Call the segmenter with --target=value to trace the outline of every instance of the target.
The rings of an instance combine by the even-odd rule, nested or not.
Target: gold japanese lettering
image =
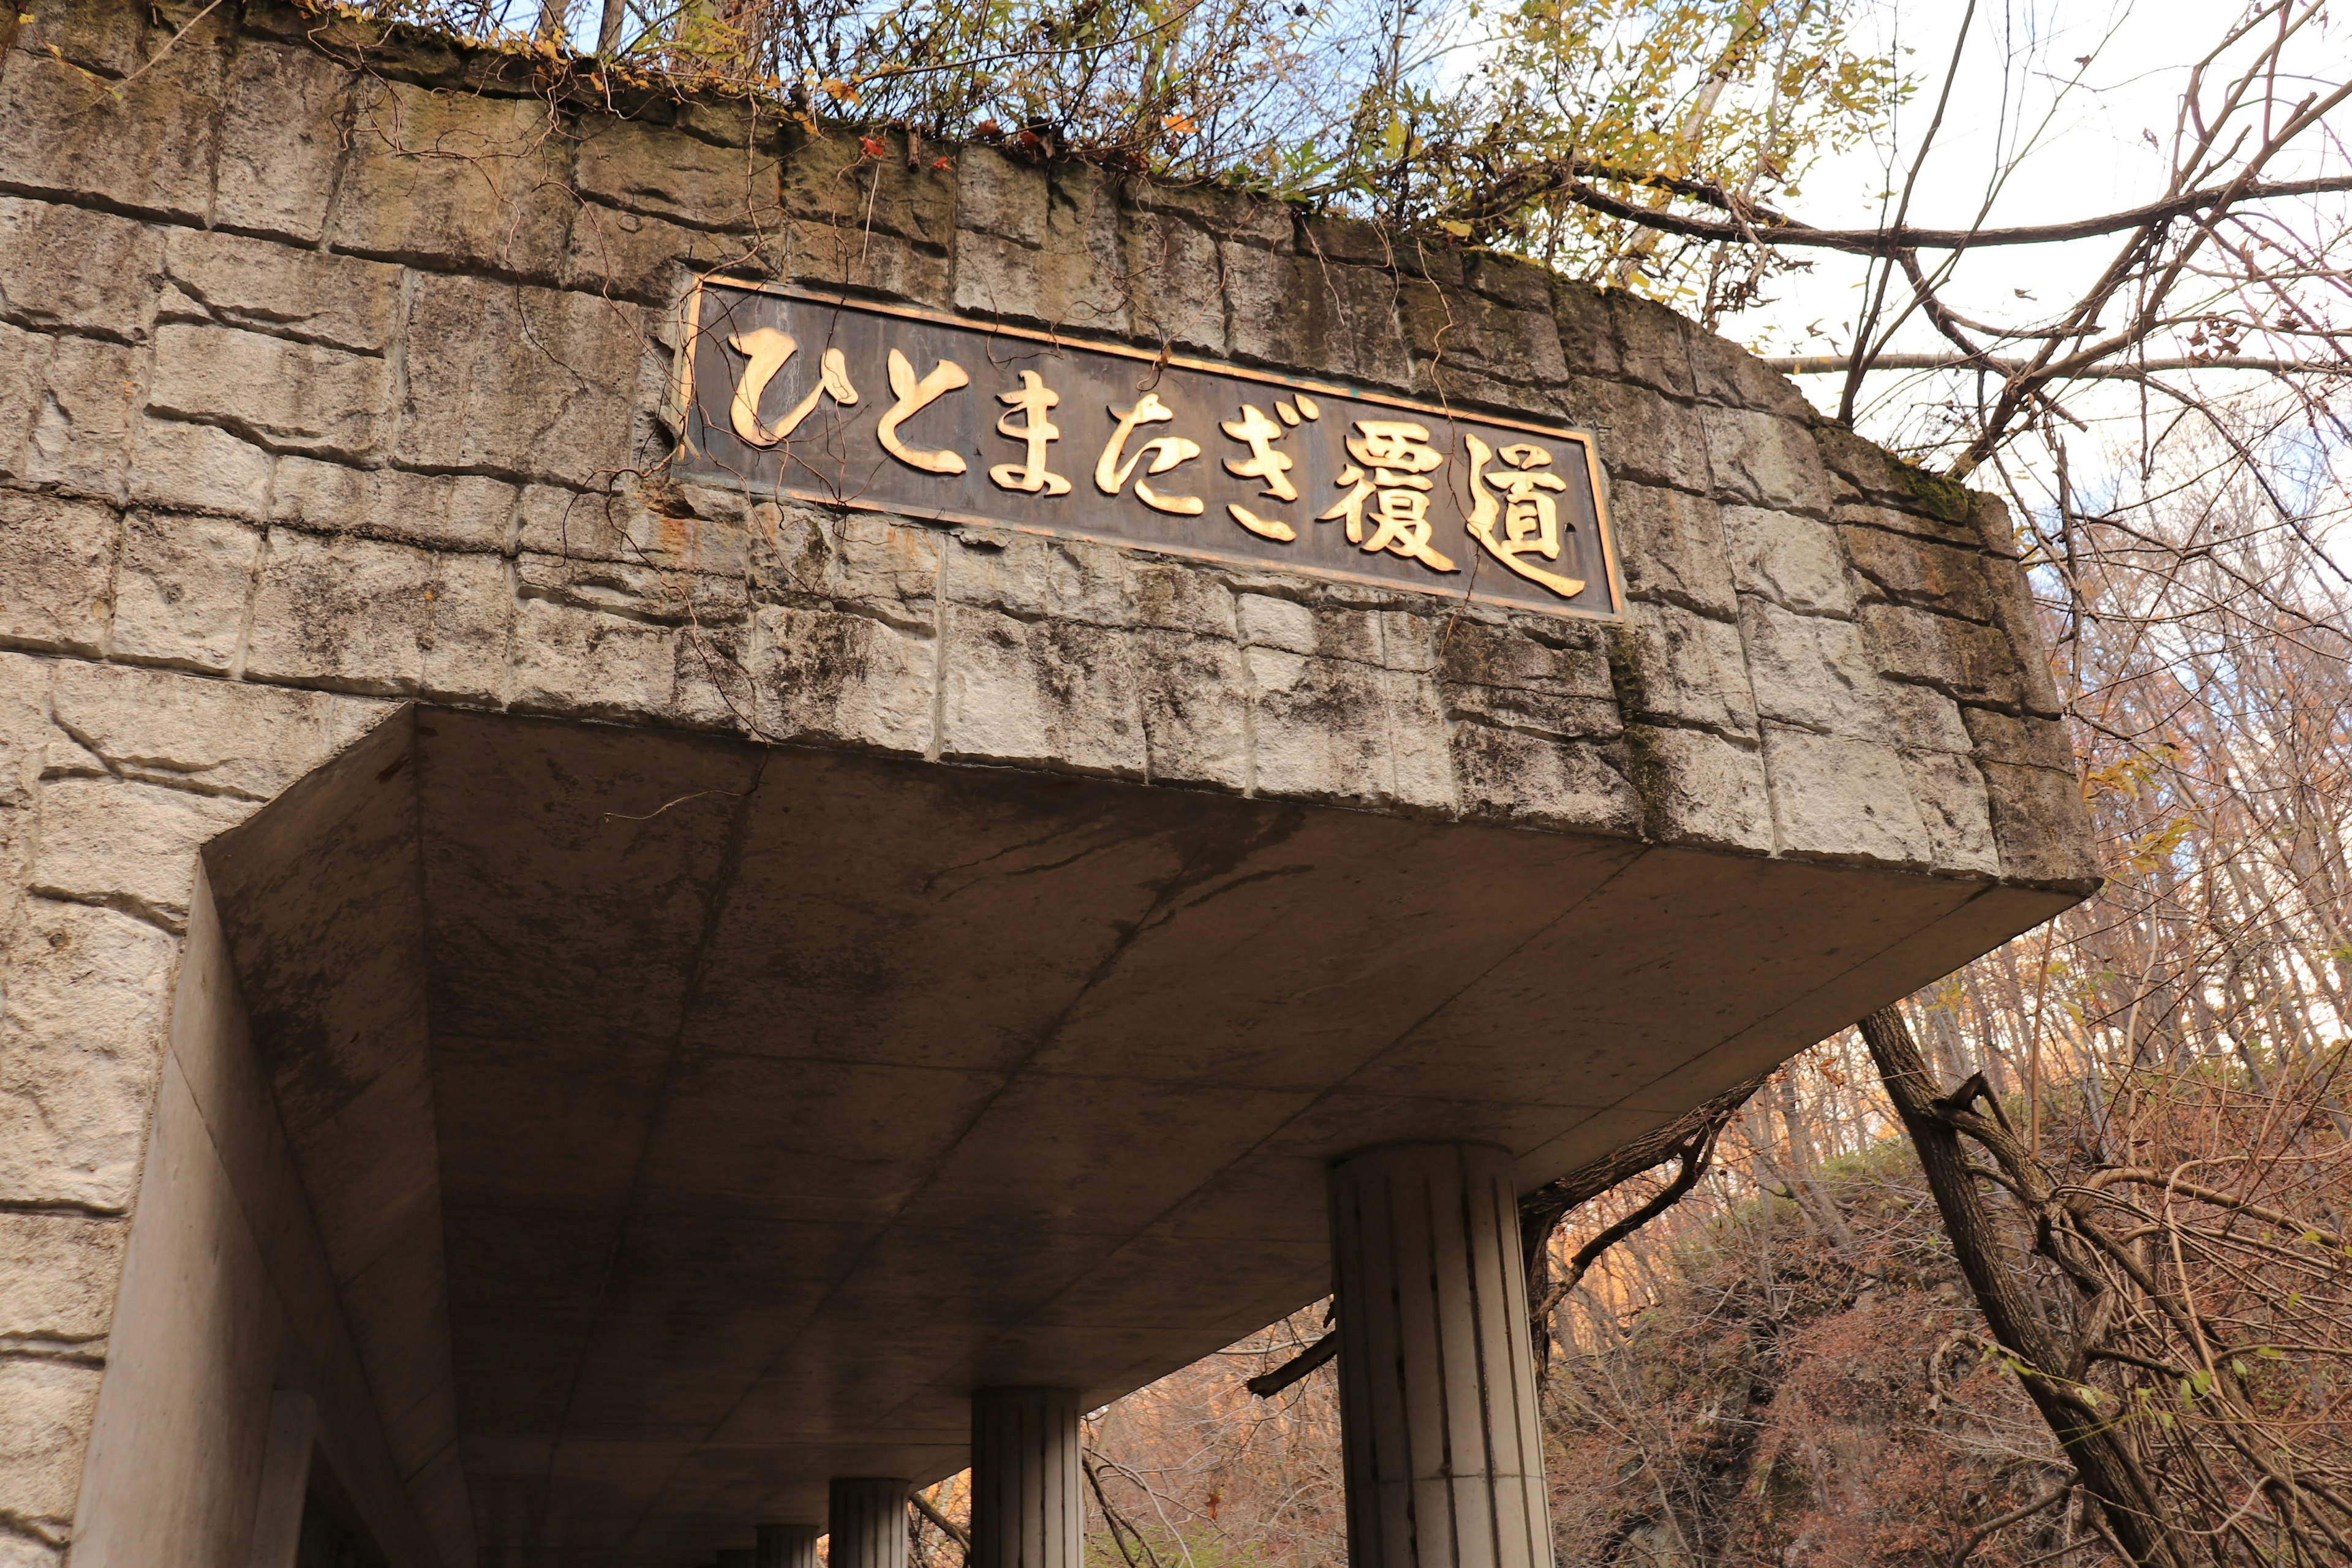
[[[797,351],[797,342],[789,333],[765,327],[728,339],[728,346],[746,357],[746,367],[736,387],[730,408],[730,423],[737,436],[748,444],[759,447],[773,447],[790,437],[824,395],[831,395],[839,405],[855,405],[860,399],[847,374],[845,357],[839,349],[827,349],[821,357],[820,382],[776,426],[767,426],[759,419],[758,405],[771,381]]]
[[[1199,444],[1182,437],[1162,437],[1143,444],[1131,456],[1124,453],[1126,442],[1139,426],[1172,420],[1175,415],[1152,393],[1144,393],[1129,411],[1108,408],[1118,425],[1098,459],[1094,475],[1097,487],[1107,495],[1118,495],[1139,462],[1150,458],[1144,472],[1156,476],[1201,455]],[[1205,510],[1205,502],[1198,497],[1161,494],[1139,477],[1133,485],[1137,498],[1156,510],[1177,515],[1196,516]]]
[[[1025,458],[1022,464],[999,464],[989,468],[989,479],[1003,489],[1056,497],[1069,492],[1072,484],[1066,477],[1047,470],[1045,445],[1059,438],[1062,432],[1048,419],[1048,412],[1061,402],[1058,395],[1045,386],[1036,371],[1020,371],[1022,384],[1016,391],[996,395],[1010,410],[999,418],[995,427],[999,433],[1025,444]],[[1021,425],[1012,423],[1016,414],[1022,417]]]
[[[1295,465],[1293,458],[1275,450],[1271,443],[1286,434],[1285,426],[1263,413],[1256,405],[1244,404],[1241,420],[1220,422],[1220,429],[1227,436],[1250,447],[1250,456],[1246,460],[1223,459],[1223,468],[1237,478],[1260,479],[1263,483],[1262,495],[1288,502],[1298,499],[1298,492],[1286,476]]]
[[[1570,599],[1583,593],[1586,581],[1545,570],[1526,558],[1533,554],[1557,563],[1561,552],[1561,525],[1554,494],[1569,488],[1563,477],[1544,471],[1554,462],[1551,452],[1526,442],[1508,445],[1495,452],[1475,435],[1464,436],[1471,462],[1472,511],[1465,526],[1489,553],[1516,574]],[[1487,465],[1499,458],[1506,471],[1489,474]],[[1495,532],[1499,512],[1503,533]]]
[[[1451,573],[1459,569],[1431,543],[1433,525],[1427,512],[1433,483],[1426,476],[1441,466],[1444,457],[1429,446],[1430,433],[1424,426],[1409,421],[1358,420],[1345,446],[1355,461],[1344,468],[1334,482],[1352,489],[1317,519],[1345,521],[1349,541],[1369,553],[1384,551],[1418,561],[1438,573]],[[1365,527],[1368,510],[1374,526],[1368,536]]]
[[[957,475],[967,471],[963,457],[950,450],[928,450],[907,447],[898,437],[899,426],[943,395],[969,384],[970,376],[953,361],[940,360],[932,371],[918,380],[905,353],[894,347],[887,354],[887,372],[890,385],[897,400],[882,417],[877,433],[881,446],[893,457],[918,469],[936,474]]]
[[[1246,460],[1223,459],[1224,468],[1238,478],[1261,479],[1263,495],[1284,501],[1297,500],[1299,494],[1286,475],[1295,465],[1294,458],[1274,450],[1272,445],[1299,422],[1299,411],[1288,402],[1276,402],[1276,411],[1282,422],[1268,418],[1255,405],[1244,404],[1241,420],[1220,422],[1220,429],[1229,437],[1250,447],[1250,456]],[[1280,542],[1293,542],[1297,535],[1291,525],[1278,519],[1263,517],[1250,508],[1237,503],[1227,503],[1228,514],[1239,524],[1257,535]]]

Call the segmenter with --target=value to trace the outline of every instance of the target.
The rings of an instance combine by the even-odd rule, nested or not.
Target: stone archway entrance
[[[1330,1288],[1333,1162],[1392,1144],[1488,1149],[1485,1218],[1349,1199],[1346,1280],[1367,1304],[1434,1268],[1486,1270],[1482,1311],[1515,1332],[1512,1198],[1945,970],[2051,900],[1899,872],[425,708],[405,710],[205,853],[224,967],[214,1053],[251,1047],[398,1472],[423,1477],[441,1454],[452,1506],[471,1508],[488,1562],[575,1564],[687,1561],[767,1520],[821,1520],[842,1477],[929,1481],[973,1451],[976,1390],[1055,1387],[1096,1405],[1229,1342]],[[1508,1360],[1476,1371],[1487,1321],[1355,1318],[1403,1356],[1414,1334],[1460,1338],[1473,1377],[1511,1382]]]
[[[1823,424],[1783,380],[1661,308],[1486,254],[1400,250],[1367,227],[974,145],[908,167],[743,103],[612,102],[534,67],[257,1],[182,20],[80,0],[26,21],[0,70],[0,1553],[45,1568],[289,1568],[310,1518],[402,1568],[678,1567],[718,1547],[797,1563],[827,1522],[835,1568],[892,1568],[898,1488],[976,1462],[980,1568],[1072,1568],[1075,1415],[1339,1285],[1357,1568],[1539,1566],[1544,1538],[1507,1224],[1513,1199],[2044,919],[2089,888],[2080,799],[2005,514]]]

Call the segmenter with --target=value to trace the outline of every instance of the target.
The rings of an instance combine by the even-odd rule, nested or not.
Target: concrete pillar
[[[908,1542],[906,1498],[912,1483],[904,1479],[836,1478],[830,1482],[828,1518],[830,1541],[828,1568],[907,1568]]]
[[[769,1523],[756,1527],[755,1568],[818,1568],[817,1542],[824,1531],[822,1525]]]
[[[1083,1504],[1079,1395],[1074,1391],[1035,1388],[1003,1388],[977,1391],[971,1405],[971,1568],[1083,1568]]]
[[[1330,1174],[1334,1270],[1341,1346],[1339,1363],[1350,1568],[1550,1568],[1553,1563],[1512,1160],[1505,1150],[1479,1144],[1416,1144],[1371,1149],[1339,1162]]]

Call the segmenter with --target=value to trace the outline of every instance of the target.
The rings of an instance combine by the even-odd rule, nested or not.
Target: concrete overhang
[[[1394,1140],[1482,1140],[1509,1147],[1525,1188],[1552,1178],[1967,961],[2074,901],[2069,890],[1035,773],[422,708],[406,710],[210,847],[207,868],[284,1118],[395,1449],[421,1467],[454,1439],[474,1512],[532,1563],[673,1563],[757,1519],[820,1519],[829,1475],[944,1476],[963,1465],[969,1391],[999,1384],[1076,1386],[1104,1401],[1208,1353],[1324,1292],[1326,1163]]]

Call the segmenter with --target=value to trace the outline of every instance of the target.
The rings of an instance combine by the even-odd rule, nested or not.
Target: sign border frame
[[[1343,383],[1140,348],[1129,343],[1047,330],[980,321],[959,313],[715,271],[698,274],[675,310],[680,338],[677,372],[668,389],[667,415],[677,432],[677,455],[689,450],[686,418],[691,409],[702,294],[712,285],[1039,342],[1059,351],[1066,347],[1433,416],[1454,426],[1471,418],[1478,424],[1573,441],[1581,450],[1590,481],[1612,608],[1536,607],[1517,599],[1497,599],[1470,584],[1457,591],[1441,584],[1423,588],[1395,578],[1317,567],[1301,567],[1201,546],[1149,544],[1081,529],[1053,528],[941,508],[927,511],[878,501],[816,493],[781,484],[772,493],[816,505],[1085,542],[1250,570],[1285,572],[1311,581],[1336,581],[1518,613],[1605,623],[1623,623],[1628,613],[1606,475],[1593,431],[1564,423],[1542,424],[1517,416],[1480,415]],[[748,480],[736,482],[744,494],[757,494]]]

